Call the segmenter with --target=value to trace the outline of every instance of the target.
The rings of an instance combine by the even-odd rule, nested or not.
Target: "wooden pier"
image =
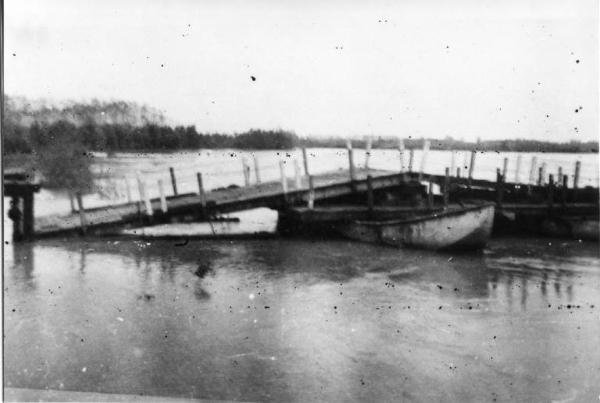
[[[150,198],[146,191],[144,181],[138,177],[139,200],[133,200],[128,182],[127,191],[128,202],[103,207],[84,209],[78,195],[79,210],[69,214],[39,217],[33,222],[33,192],[39,190],[40,184],[27,182],[24,178],[5,178],[4,193],[32,201],[27,205],[25,217],[26,239],[46,237],[76,233],[85,234],[115,234],[124,229],[171,222],[189,222],[210,220],[219,214],[264,207],[279,210],[282,223],[291,217],[325,221],[333,216],[361,216],[360,210],[367,211],[404,208],[414,211],[442,208],[468,200],[492,201],[496,203],[498,213],[505,216],[524,215],[531,217],[564,215],[598,217],[598,188],[578,188],[579,163],[576,164],[574,182],[571,187],[561,169],[557,181],[551,174],[546,181],[542,166],[536,183],[532,184],[536,168],[535,156],[532,162],[529,184],[519,183],[519,171],[515,175],[515,181],[506,181],[508,160],[504,160],[503,169],[498,168],[496,181],[474,179],[475,153],[471,153],[471,161],[465,178],[458,167],[454,175],[454,166],[446,168],[445,175],[430,175],[425,172],[425,160],[428,144],[424,144],[424,152],[418,173],[413,171],[413,154],[411,149],[406,162],[404,146],[399,142],[400,168],[397,172],[377,170],[365,168],[359,169],[354,164],[352,148],[348,147],[349,169],[309,176],[305,149],[303,171],[295,160],[295,177],[286,178],[282,162],[280,166],[280,181],[265,182],[260,180],[259,171],[255,173],[256,183],[250,184],[250,163],[243,161],[244,187],[230,186],[209,191],[204,189],[202,174],[197,174],[198,187],[196,193],[178,193],[175,171],[170,169],[172,196],[166,196],[163,180],[158,181],[159,197]],[[329,218],[319,214],[319,206],[337,206],[338,209],[329,210]],[[364,166],[368,167],[369,152]],[[256,159],[253,166],[258,170]]]

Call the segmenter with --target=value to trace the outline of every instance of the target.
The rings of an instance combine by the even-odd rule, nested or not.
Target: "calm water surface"
[[[597,401],[600,389],[600,255],[597,244],[568,241],[496,238],[482,254],[456,255],[406,250],[342,241],[270,240],[252,241],[191,241],[184,247],[173,241],[137,241],[108,239],[84,241],[74,239],[37,242],[6,246],[4,276],[4,385],[12,387],[258,401]]]

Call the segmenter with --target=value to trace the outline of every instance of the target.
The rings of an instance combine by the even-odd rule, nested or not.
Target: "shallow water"
[[[545,239],[495,238],[481,254],[457,255],[391,248],[343,241],[272,240],[250,241],[191,241],[185,246],[176,246],[177,241],[73,240],[44,241],[6,246],[4,278],[5,386],[14,387],[258,401],[597,401],[600,390],[600,254],[597,244]]]

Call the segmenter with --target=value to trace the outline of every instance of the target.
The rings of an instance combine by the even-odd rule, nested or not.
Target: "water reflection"
[[[594,347],[600,328],[592,321],[582,330],[573,325],[594,314],[592,305],[600,306],[599,273],[591,268],[600,261],[596,248],[572,242],[562,249],[550,248],[544,243],[509,239],[495,241],[481,254],[458,255],[405,250],[341,241],[315,243],[301,240],[239,241],[230,242],[192,241],[180,248],[167,241],[145,242],[110,240],[64,242],[50,241],[15,246],[5,272],[7,305],[17,309],[6,314],[6,378],[13,387],[49,388],[121,393],[137,393],[219,399],[295,401],[300,400],[391,400],[404,396],[423,396],[436,400],[468,379],[487,387],[466,389],[464,397],[482,401],[491,386],[484,382],[501,374],[499,383],[516,381],[519,371],[538,375],[529,381],[546,389],[549,396],[558,391],[548,380],[550,364],[576,355],[600,358]],[[585,391],[583,382],[596,385],[594,372],[574,364],[582,378],[571,385]],[[567,316],[554,307],[574,303],[584,307]],[[579,342],[559,350],[556,346],[577,335]],[[540,357],[536,362],[522,353],[530,350]],[[495,357],[484,365],[472,357]],[[532,340],[544,337],[548,342],[536,345]]]

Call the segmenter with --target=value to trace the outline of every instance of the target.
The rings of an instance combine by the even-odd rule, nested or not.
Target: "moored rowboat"
[[[397,246],[408,246],[435,250],[450,249],[470,250],[483,248],[487,242],[491,234],[494,218],[494,204],[485,204],[477,206],[454,208],[438,212],[409,218],[383,221],[355,221],[341,224],[337,227],[341,234],[351,239],[367,242],[377,242]]]

